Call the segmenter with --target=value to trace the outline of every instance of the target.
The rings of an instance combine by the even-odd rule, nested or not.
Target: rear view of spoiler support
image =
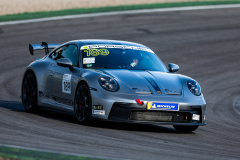
[[[49,49],[53,49],[61,45],[62,44],[47,44],[46,42],[42,42],[42,44],[29,44],[29,50],[31,55],[33,55],[35,50],[40,50],[45,49],[45,54],[47,55],[49,53]]]

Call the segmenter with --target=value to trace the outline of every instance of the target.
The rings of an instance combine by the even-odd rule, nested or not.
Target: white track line
[[[123,159],[113,158],[98,156],[94,156],[82,154],[77,154],[65,152],[60,152],[47,150],[34,148],[26,147],[18,146],[14,145],[0,144],[0,147],[4,147],[13,148],[27,150],[41,152],[51,153],[55,154],[59,154],[71,156],[75,156],[86,157],[91,158],[102,159],[117,160],[130,160],[128,159]]]
[[[101,13],[83,14],[77,15],[59,16],[55,17],[43,18],[36,19],[22,20],[6,22],[0,22],[0,26],[3,25],[19,24],[30,23],[47,21],[60,20],[66,19],[83,18],[88,17],[107,16],[113,15],[130,14],[146,13],[157,12],[162,12],[179,11],[183,11],[196,10],[215,9],[235,8],[240,8],[240,4],[231,4],[229,5],[215,5],[201,6],[183,7],[168,8],[150,9],[133,10],[125,11],[107,12]]]

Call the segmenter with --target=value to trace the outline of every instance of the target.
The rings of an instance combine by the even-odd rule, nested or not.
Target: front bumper
[[[151,124],[155,123],[165,125],[206,125],[202,115],[202,110],[201,106],[188,107],[188,110],[174,111],[163,111],[157,110],[159,111],[153,110],[155,111],[143,109],[138,107],[138,104],[133,103],[129,103],[115,102],[113,105],[109,115],[108,120],[112,121],[116,121],[132,123],[151,123]],[[200,115],[200,119],[198,120],[194,120],[192,119],[193,115],[194,114]]]
[[[166,96],[158,97],[149,95],[145,96],[132,94],[119,94],[115,93],[105,94],[95,91],[91,91],[92,98],[93,102],[93,105],[102,105],[106,115],[97,115],[93,114],[92,117],[93,118],[111,121],[125,122],[130,123],[143,123],[150,124],[173,125],[206,125],[204,117],[206,113],[206,104],[203,96],[199,97],[189,97],[191,98],[185,97],[172,96],[164,97]],[[147,102],[160,102],[179,103],[179,111],[173,111],[147,110]],[[198,121],[192,119],[193,114],[201,115]],[[140,105],[136,102],[136,98],[144,101],[144,105]]]

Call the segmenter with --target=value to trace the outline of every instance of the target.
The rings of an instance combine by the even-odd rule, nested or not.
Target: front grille
[[[187,112],[178,112],[160,111],[132,111],[130,115],[130,119],[132,120],[139,121],[148,121],[165,122],[174,122],[183,123],[190,122],[191,120],[191,114]]]

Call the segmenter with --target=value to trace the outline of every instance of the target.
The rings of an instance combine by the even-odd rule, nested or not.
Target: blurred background
[[[64,9],[81,8],[103,7],[108,6],[116,6],[125,5],[142,4],[160,3],[169,2],[183,2],[196,1],[200,1],[198,0],[48,0],[50,1],[42,0],[0,0],[0,15],[14,14],[28,12],[49,11],[60,10]],[[203,1],[210,1],[208,0],[200,0]]]

